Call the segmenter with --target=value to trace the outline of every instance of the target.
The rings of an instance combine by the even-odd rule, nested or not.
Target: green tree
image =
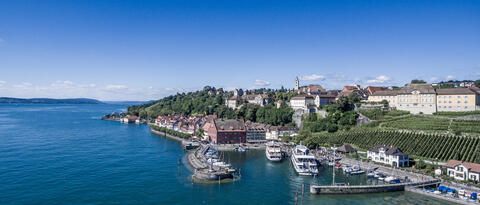
[[[411,82],[411,84],[426,84],[426,81],[419,79],[413,79]]]

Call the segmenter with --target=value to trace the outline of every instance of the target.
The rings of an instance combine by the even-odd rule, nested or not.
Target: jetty
[[[376,193],[387,192],[400,191],[404,191],[406,187],[419,187],[436,186],[440,184],[442,180],[436,179],[432,179],[434,180],[430,180],[418,182],[410,182],[395,184],[370,185],[324,185],[326,186],[320,185],[310,185],[310,193],[313,194],[355,194]]]

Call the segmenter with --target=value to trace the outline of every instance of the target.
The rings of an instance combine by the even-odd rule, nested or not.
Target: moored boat
[[[318,164],[314,155],[310,153],[308,148],[306,146],[302,145],[296,145],[292,150],[291,161],[294,168],[296,172],[300,175],[317,175],[318,173]]]
[[[265,149],[266,156],[268,160],[277,162],[282,160],[283,158],[283,153],[282,153],[280,144],[276,142],[272,141],[266,143],[266,151]]]

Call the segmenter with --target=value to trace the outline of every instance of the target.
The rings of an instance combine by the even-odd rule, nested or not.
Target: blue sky
[[[364,85],[401,85],[414,78],[420,78],[430,81],[453,79],[480,79],[480,1],[392,1],[343,1],[301,0],[283,1],[279,0],[267,1],[196,1],[192,0],[174,1],[79,1],[58,0],[16,1],[0,0],[0,96],[27,97],[90,97],[105,100],[137,100],[156,99],[175,92],[195,90],[206,85],[228,88],[281,87],[293,87],[295,76],[300,76],[303,84],[318,83],[329,89],[337,89],[346,84],[358,83]]]

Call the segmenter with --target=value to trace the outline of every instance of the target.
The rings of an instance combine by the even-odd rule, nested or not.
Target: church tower
[[[300,86],[300,84],[298,76],[297,76],[295,80],[295,90],[299,90]]]

